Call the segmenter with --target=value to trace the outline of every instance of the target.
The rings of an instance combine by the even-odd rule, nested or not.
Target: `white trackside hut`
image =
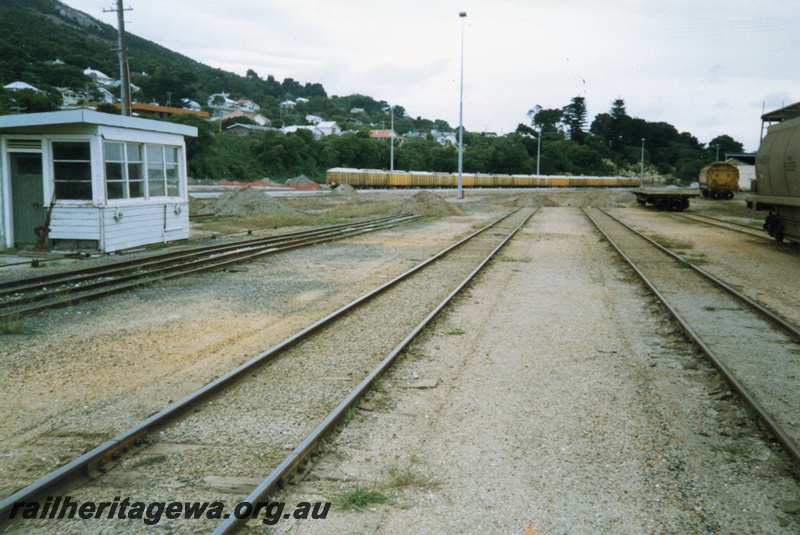
[[[125,117],[88,110],[71,110],[0,117],[0,248],[24,248],[37,244],[36,227],[43,226],[49,206],[53,203],[48,239],[53,248],[63,250],[89,250],[109,252],[148,244],[161,243],[189,238],[189,228],[185,136],[197,137],[196,127],[133,117]]]

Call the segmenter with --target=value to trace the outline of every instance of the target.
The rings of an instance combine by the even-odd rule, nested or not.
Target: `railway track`
[[[793,325],[759,305],[730,286],[599,209],[587,207],[584,212],[609,242],[650,288],[681,325],[688,337],[704,352],[734,390],[740,395],[793,458],[800,461],[800,392],[797,388],[797,371],[800,367],[800,331]]]
[[[740,223],[730,221],[706,215],[699,214],[675,213],[669,214],[681,218],[723,228],[756,237],[771,241],[775,241],[770,237],[764,231],[752,226]]]
[[[225,502],[261,501],[291,476],[303,472],[319,441],[335,427],[400,353],[533,215],[532,209],[513,211],[257,356],[241,366],[100,445],[0,502],[0,522],[6,520],[14,503],[49,496],[66,489],[74,500],[99,502],[120,494],[121,487],[130,496],[138,495],[154,500],[165,499],[179,487],[182,501],[208,501],[210,495]],[[205,484],[210,476],[240,477],[236,491],[210,488]],[[10,526],[11,531],[46,527],[47,521],[32,520]],[[218,533],[229,533],[242,523],[233,515],[218,527]],[[122,523],[92,521],[92,529],[124,529]],[[248,474],[253,485],[247,492],[241,492],[241,474]],[[189,530],[206,529],[209,525],[191,520]]]
[[[74,303],[132,289],[139,286],[186,275],[221,269],[267,255],[302,247],[345,238],[398,225],[419,219],[418,216],[401,215],[377,218],[353,223],[334,225],[319,229],[203,246],[197,246],[164,252],[137,259],[118,261],[104,265],[4,282],[0,284],[0,321],[16,319],[45,309]]]

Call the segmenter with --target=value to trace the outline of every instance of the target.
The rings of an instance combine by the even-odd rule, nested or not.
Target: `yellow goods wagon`
[[[388,174],[388,183],[389,187],[410,187],[413,182],[412,177],[414,176],[410,173],[404,172],[394,172]]]
[[[549,177],[549,187],[570,187],[570,177]]]
[[[366,170],[345,168],[332,168],[326,172],[326,183],[333,187],[345,183],[354,187],[377,188],[411,187],[420,188],[455,188],[459,180],[457,174],[416,171],[409,172],[405,171]],[[525,175],[498,175],[462,173],[462,186],[466,188],[504,188],[515,187],[519,188],[542,187],[636,187],[640,185],[639,178],[611,177],[581,177]]]
[[[731,199],[739,189],[739,172],[738,168],[735,164],[727,162],[716,162],[718,163],[708,164],[702,168],[699,175],[699,183],[702,195],[708,197],[715,199]]]

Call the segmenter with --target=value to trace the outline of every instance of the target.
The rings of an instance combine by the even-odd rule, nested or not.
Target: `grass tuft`
[[[361,511],[370,505],[387,503],[391,501],[390,497],[379,491],[366,488],[360,485],[355,486],[339,490],[332,500],[336,507],[342,509],[348,509]]]
[[[446,335],[451,336],[457,336],[465,334],[465,331],[459,328],[457,328],[445,332]]]
[[[10,317],[0,320],[0,335],[24,335],[37,334],[38,331],[31,323],[24,320],[17,315],[15,315]]]
[[[385,486],[388,488],[402,488],[406,487],[425,488],[437,488],[441,486],[441,482],[431,476],[406,468],[402,468],[395,466],[391,466],[387,470],[388,479]]]

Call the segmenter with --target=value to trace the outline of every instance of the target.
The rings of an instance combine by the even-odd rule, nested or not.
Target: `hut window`
[[[107,194],[109,199],[144,198],[171,196],[178,196],[179,192],[178,164],[179,148],[152,144],[143,144],[115,142],[104,142],[104,152],[105,174]]]
[[[147,172],[148,182],[148,197],[171,196],[178,196],[179,192],[178,187],[178,148],[174,147],[157,145],[146,145]]]
[[[91,154],[89,142],[54,142],[52,143],[53,155],[53,172],[56,198],[64,200],[92,200],[91,163]]]
[[[108,199],[140,198],[145,196],[144,171],[144,157],[142,144],[130,143],[104,142],[104,157],[107,195]]]

